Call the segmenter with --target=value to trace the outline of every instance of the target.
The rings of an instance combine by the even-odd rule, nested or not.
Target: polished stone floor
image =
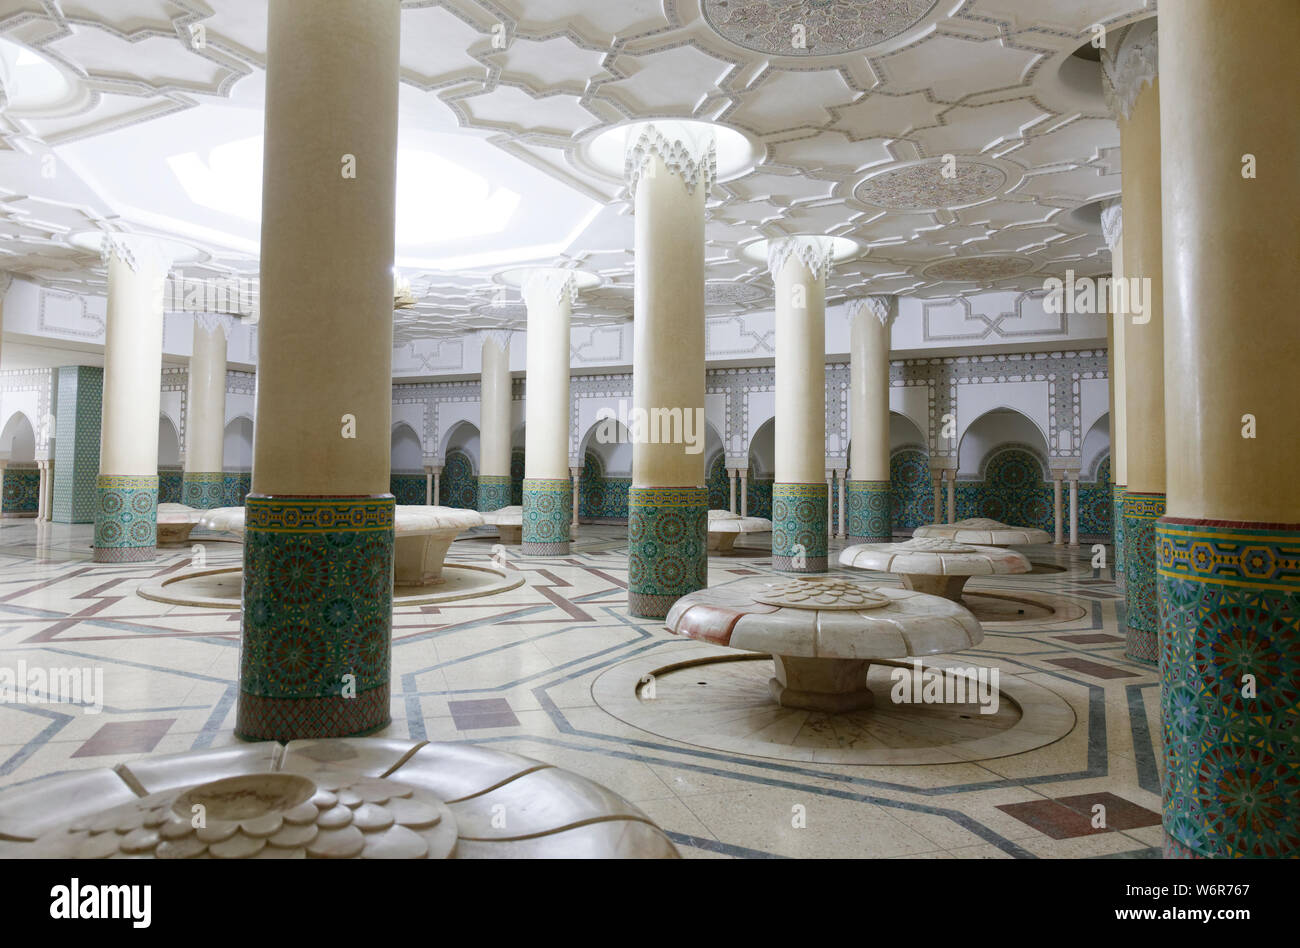
[[[1031,590],[1076,602],[1084,614],[1060,621],[1019,618],[985,622],[985,641],[959,657],[1046,688],[1070,703],[1078,722],[1065,738],[1024,753],[978,761],[904,766],[853,765],[778,760],[713,749],[639,730],[606,713],[592,696],[593,682],[615,666],[682,645],[658,623],[629,618],[626,609],[626,544],[621,526],[590,525],[570,556],[524,559],[505,547],[506,565],[523,572],[526,584],[493,597],[396,609],[394,624],[392,725],[383,734],[403,738],[469,742],[509,750],[576,771],[625,796],[669,832],[683,855],[705,857],[1156,857],[1160,846],[1159,682],[1154,670],[1123,658],[1123,601],[1109,569],[1093,570],[1090,549],[1027,548],[1032,561],[1065,570],[973,581],[970,589]],[[161,551],[155,563],[137,565],[90,563],[90,526],[38,525],[29,519],[0,521],[0,668],[103,669],[103,709],[95,715],[68,704],[0,703],[0,787],[146,755],[231,744],[237,688],[238,612],[153,603],[134,594],[138,585],[193,566],[191,547]],[[711,586],[772,572],[766,535],[743,538],[734,554],[710,559]],[[494,554],[494,537],[458,540],[448,560],[487,564]],[[205,566],[236,565],[241,547],[196,536]]]

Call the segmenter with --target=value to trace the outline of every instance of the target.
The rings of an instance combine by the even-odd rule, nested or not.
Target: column
[[[1127,471],[1127,441],[1124,343],[1126,318],[1119,300],[1113,291],[1123,281],[1122,202],[1117,199],[1107,203],[1101,214],[1103,236],[1111,252],[1112,274],[1108,328],[1108,369],[1111,406],[1112,535],[1113,541],[1112,572],[1118,587],[1123,590],[1126,585],[1124,558],[1123,503]]]
[[[104,370],[100,367],[80,366],[64,366],[57,369],[56,380],[57,389],[55,457],[52,497],[51,520],[60,523],[88,523],[94,521],[96,496],[94,487],[99,467]]]
[[[1125,359],[1126,427],[1132,443],[1141,447],[1128,457],[1124,501],[1124,558],[1126,573],[1127,658],[1155,665],[1157,656],[1154,523],[1165,512],[1165,440],[1162,263],[1160,100],[1157,73],[1157,35],[1154,17],[1131,26],[1101,54],[1106,92],[1118,119],[1123,164],[1122,193],[1124,223],[1123,272],[1128,284],[1150,289],[1130,296],[1126,307],[1129,317],[1124,333]]]
[[[1060,546],[1064,544],[1063,531],[1063,503],[1062,476],[1060,471],[1052,471],[1053,495],[1053,526],[1054,545]]]
[[[837,496],[838,508],[836,536],[845,540],[847,536],[846,530],[847,524],[846,518],[847,500],[847,469],[837,469],[837,473],[840,483],[840,489]]]
[[[947,523],[952,524],[956,522],[956,504],[955,493],[956,469],[948,469],[946,473],[946,519]]]
[[[748,469],[741,469],[740,474],[741,516],[748,516],[747,495],[747,491]]]
[[[1165,854],[1177,857],[1290,857],[1300,856],[1300,809],[1297,805],[1296,736],[1300,731],[1296,690],[1300,675],[1300,519],[1295,472],[1300,468],[1300,418],[1293,395],[1300,356],[1300,324],[1294,314],[1293,283],[1300,238],[1295,209],[1300,203],[1294,156],[1300,152],[1300,89],[1294,80],[1295,37],[1300,35],[1300,6],[1290,0],[1257,0],[1246,12],[1227,0],[1182,0],[1161,7],[1163,97],[1160,119],[1163,154],[1164,270],[1169,279],[1165,401],[1180,408],[1167,416],[1168,511],[1157,524],[1159,641],[1163,716]],[[1250,154],[1257,177],[1242,175]],[[1128,458],[1131,488],[1137,448]]]
[[[943,523],[943,505],[942,488],[943,470],[938,468],[932,468],[931,470],[933,497],[933,511],[934,523]]]
[[[435,505],[434,479],[433,468],[426,465],[424,468],[426,484],[425,497],[425,502],[426,506],[431,506]]]
[[[395,500],[390,491],[391,378],[399,33],[400,5],[394,0],[358,0],[329,4],[329,16],[321,15],[319,0],[281,0],[269,5],[261,258],[258,386],[252,488],[246,499],[241,674],[235,734],[246,739],[290,740],[366,734],[389,724]]]
[[[512,386],[510,367],[510,352],[511,332],[502,330],[481,331],[481,395],[480,438],[481,453],[477,506],[480,511],[493,511],[510,505],[511,492],[510,461]]]
[[[42,460],[37,460],[38,480],[38,504],[36,518],[37,522],[41,522],[45,520],[46,514],[46,491],[47,473],[46,462]]]
[[[729,480],[729,511],[733,513],[737,512],[737,484],[738,474],[737,470],[733,468],[728,470]]]
[[[571,501],[572,517],[570,526],[572,535],[576,535],[576,531],[579,526],[580,502],[580,487],[582,468],[578,467],[570,467],[570,474],[572,485],[572,496]]]
[[[437,465],[432,468],[432,493],[434,500],[434,505],[439,505],[441,497],[440,486],[440,476],[443,469],[443,465]]]
[[[568,459],[570,408],[569,389],[570,367],[570,313],[576,290],[572,271],[554,268],[539,268],[528,274],[521,288],[527,309],[525,471],[523,487],[522,553],[533,555],[561,555],[569,553],[571,537],[571,484]]]
[[[152,560],[156,552],[158,421],[160,411],[164,281],[172,260],[162,242],[132,235],[106,234],[101,248],[108,271],[108,299],[105,341],[99,471],[96,480],[92,561],[97,562],[135,562]]]
[[[825,281],[831,267],[831,243],[828,238],[797,236],[771,241],[768,251],[768,267],[775,284],[776,355],[775,359],[776,417],[775,476],[772,497],[772,563],[776,570],[800,573],[824,573],[827,568],[827,535],[829,488],[823,479],[825,442]]]
[[[889,454],[889,367],[890,331],[896,309],[894,297],[872,296],[851,301],[848,310],[850,325],[850,415],[851,438],[849,468],[853,478],[847,483],[847,544],[889,542],[892,538]]]
[[[680,415],[682,425],[691,419],[697,432],[704,431],[704,237],[705,201],[714,181],[715,142],[711,128],[667,121],[645,124],[629,137],[626,161],[635,214],[635,267],[633,411],[647,417]],[[691,454],[681,438],[636,438],[634,433],[633,475],[629,496],[629,613],[640,618],[663,618],[678,598],[708,585],[706,476],[703,451]]]
[[[1079,544],[1078,529],[1078,486],[1079,472],[1071,471],[1068,475],[1069,492],[1068,496],[1069,506],[1069,546],[1078,548]]]
[[[229,333],[233,325],[233,317],[217,314],[197,314],[194,318],[185,431],[185,455],[182,479],[182,503],[201,510],[224,506],[223,468],[227,353]]]

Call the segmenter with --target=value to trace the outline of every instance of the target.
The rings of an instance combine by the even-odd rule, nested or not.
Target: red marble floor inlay
[[[1161,815],[1108,792],[1098,792],[1048,800],[1002,805],[997,808],[1053,839],[1065,839],[1161,824]],[[1104,807],[1103,826],[1093,827],[1093,807],[1099,804]]]
[[[1070,634],[1053,636],[1053,638],[1075,644],[1099,644],[1103,643],[1114,644],[1122,644],[1126,641],[1123,638],[1103,633],[1088,633],[1084,634]]]
[[[453,722],[458,730],[472,730],[477,729],[518,726],[520,722],[505,698],[452,701],[448,703]]]
[[[153,751],[176,719],[153,719],[141,721],[108,723],[104,725],[73,753],[71,757],[84,757],[132,753],[145,753]]]
[[[1049,659],[1048,663],[1094,677],[1107,680],[1112,679],[1132,677],[1140,677],[1137,673],[1079,658]]]

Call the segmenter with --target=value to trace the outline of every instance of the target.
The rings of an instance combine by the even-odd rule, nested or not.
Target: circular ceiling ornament
[[[985,284],[1024,275],[1034,270],[1036,265],[1030,258],[1017,255],[989,255],[941,260],[924,267],[920,274],[925,280]]]
[[[770,294],[759,287],[744,283],[725,281],[708,281],[705,285],[705,306],[735,306],[756,303],[766,300]]]
[[[818,57],[849,53],[875,46],[907,32],[927,17],[937,4],[936,0],[798,0],[702,0],[701,9],[705,20],[712,29],[728,41],[747,49],[775,56]]]
[[[965,158],[950,160],[941,157],[890,169],[875,174],[858,183],[853,195],[861,203],[886,209],[927,212],[968,206],[995,196],[1003,191],[1008,183],[1008,174],[1000,168],[986,162]]]

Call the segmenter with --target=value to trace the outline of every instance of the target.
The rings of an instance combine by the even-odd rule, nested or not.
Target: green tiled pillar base
[[[1157,664],[1159,656],[1158,614],[1156,592],[1156,562],[1155,523],[1165,512],[1166,499],[1163,493],[1140,493],[1126,491],[1124,496],[1123,527],[1126,548],[1125,563],[1127,582],[1125,591],[1127,624],[1125,657],[1135,661],[1153,665]]]
[[[510,505],[511,493],[511,479],[509,475],[488,475],[480,474],[478,480],[478,488],[477,507],[480,512],[491,512]]]
[[[251,494],[247,497],[244,549],[242,639],[236,735],[247,740],[278,740],[357,736],[389,724],[395,499],[390,493],[365,497],[277,497]]]
[[[847,480],[846,488],[847,544],[889,542],[892,538],[890,481]]]
[[[96,489],[92,561],[103,563],[152,561],[156,554],[156,526],[158,487],[157,475],[101,475],[96,478]]]
[[[1119,589],[1124,590],[1127,585],[1125,572],[1124,549],[1124,531],[1123,498],[1125,487],[1121,485],[1113,485],[1112,491],[1113,501],[1113,565],[1115,580]]]
[[[530,555],[565,555],[570,552],[572,507],[572,482],[568,479],[527,479],[523,481],[521,551]]]
[[[827,533],[828,503],[828,488],[824,482],[814,483],[774,483],[772,491],[772,564],[775,569],[786,572],[805,573],[824,573],[827,569],[828,540]]]
[[[640,618],[661,619],[666,617],[673,603],[684,595],[708,587],[708,488],[682,487],[634,487],[628,490],[628,606],[630,615]]]
[[[1300,767],[1295,746],[1300,723],[1300,525],[1198,520],[1164,517],[1157,524],[1161,694],[1165,764],[1163,818],[1166,857],[1203,858],[1294,858],[1300,855]]]
[[[199,509],[212,509],[224,506],[224,472],[193,472],[185,471],[182,475],[181,503]]]

